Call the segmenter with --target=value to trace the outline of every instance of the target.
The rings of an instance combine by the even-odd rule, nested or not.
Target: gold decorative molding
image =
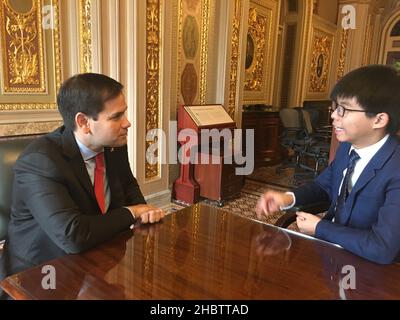
[[[1,103],[0,106],[0,110],[3,111],[8,111],[29,110],[41,110],[56,109],[57,107],[56,103],[8,103],[10,104],[5,103],[5,104]]]
[[[205,99],[207,87],[207,71],[208,49],[209,23],[210,13],[210,0],[202,0],[202,17],[201,24],[202,22],[201,33],[201,48],[200,71],[200,103],[201,105],[205,104]]]
[[[8,0],[0,0],[0,13],[1,57],[2,66],[1,74],[4,76],[1,82],[0,107],[0,111],[39,110],[52,110],[57,109],[56,98],[56,93],[61,85],[61,58],[59,24],[59,6],[57,0],[32,0],[32,9],[25,13],[13,13],[15,18],[16,14],[23,23],[16,26],[20,31],[28,28],[29,33],[36,32],[35,39],[39,39],[38,51],[34,52],[30,50],[27,56],[27,44],[24,42],[25,54],[19,54],[18,59],[25,59],[23,65],[27,66],[32,65],[30,58],[36,56],[34,60],[39,58],[43,60],[43,71],[38,67],[38,75],[35,79],[39,80],[39,84],[34,87],[30,85],[24,85],[12,92],[7,92],[5,88],[9,82],[4,77],[10,73],[7,68],[12,65],[5,63],[7,51],[10,47],[5,35],[7,25],[7,21],[10,21],[8,27],[15,30],[12,24],[12,19],[7,19],[6,9],[8,13],[13,10],[9,5]],[[28,67],[23,67],[19,69],[24,74],[23,79],[32,74]],[[35,21],[28,20],[28,16],[32,16],[35,15]],[[19,39],[24,39],[30,36],[24,33],[23,37]],[[30,27],[27,26],[28,21],[32,21]],[[19,43],[18,38],[14,43]],[[36,27],[36,31],[32,30]]]
[[[31,122],[27,123],[9,124],[0,124],[0,136],[11,136],[20,135],[33,134],[46,133],[50,132],[54,130],[64,123],[61,121],[50,121],[46,122]]]
[[[368,65],[369,64],[371,48],[372,46],[372,35],[371,18],[371,14],[369,14],[368,17],[367,21],[367,25],[365,34],[365,38],[363,51],[362,66]]]
[[[310,79],[309,92],[318,93],[322,93],[327,91],[329,70],[331,51],[333,41],[332,40],[332,36],[326,35],[318,36],[320,35],[315,35],[313,41],[313,49],[311,63]]]
[[[53,43],[54,52],[54,56],[55,80],[56,90],[55,94],[57,93],[61,86],[61,71],[62,67],[61,62],[61,51],[59,25],[60,20],[59,19],[59,8],[57,0],[52,0],[52,5],[54,12],[54,19],[53,23],[54,27],[53,34],[52,33],[53,37],[54,45]],[[53,108],[57,108],[56,102],[55,104],[54,102],[53,107]]]
[[[264,60],[265,48],[267,36],[266,32],[267,30],[267,17],[260,14],[260,12],[257,12],[256,8],[253,7],[249,9],[248,34],[252,39],[254,44],[254,54],[253,61],[249,68],[246,71],[245,85],[244,87],[246,91],[260,91],[262,86],[263,77],[264,69]]]
[[[182,42],[183,14],[183,0],[179,0],[178,9],[178,44],[177,65],[177,105],[179,105],[182,103],[181,96],[180,91],[181,93],[181,80],[180,82],[182,68],[181,67],[182,60],[181,56],[182,52]]]
[[[339,58],[337,72],[337,80],[339,80],[343,77],[345,70],[345,63],[347,47],[348,40],[349,34],[349,29],[344,29],[341,34],[340,47]]]
[[[240,39],[240,29],[241,13],[241,9],[242,5],[241,0],[235,0],[234,10],[233,17],[232,40],[231,50],[230,69],[229,95],[228,106],[228,113],[235,121],[236,94],[237,90],[238,70],[238,65],[240,53],[239,43]]]
[[[46,93],[45,68],[45,64],[42,29],[42,16],[40,0],[36,0],[32,1],[32,9],[26,13],[18,12],[10,6],[7,0],[0,1],[0,14],[2,58],[3,66],[2,92],[7,94],[22,93]]]
[[[160,16],[161,0],[147,0],[146,13],[146,134],[149,130],[161,128],[160,118],[160,60],[161,28],[161,20]],[[159,176],[160,170],[160,161],[154,164],[151,164],[146,161],[145,172],[145,178],[150,179]],[[149,147],[155,143],[160,143],[156,140],[151,141],[146,141],[146,146],[145,154]],[[161,149],[158,147],[157,151]]]
[[[80,42],[79,46],[80,62],[80,73],[92,72],[92,33],[91,4],[91,0],[79,0],[79,34]]]

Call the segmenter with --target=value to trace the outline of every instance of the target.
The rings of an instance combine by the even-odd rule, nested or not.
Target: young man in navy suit
[[[400,74],[392,67],[381,65],[371,65],[351,71],[338,82],[331,93],[333,126],[335,134],[340,144],[333,162],[312,182],[286,193],[268,191],[261,196],[256,209],[258,216],[293,207],[320,201],[329,201],[331,205],[324,219],[305,212],[297,212],[297,223],[301,232],[337,244],[357,255],[380,264],[388,264],[399,261],[400,255],[400,149],[396,134],[399,130],[400,112]]]

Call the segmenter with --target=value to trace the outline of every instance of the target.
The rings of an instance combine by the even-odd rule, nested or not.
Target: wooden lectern
[[[194,163],[190,160],[192,154],[192,160],[196,157],[199,161],[201,146],[201,129],[215,129],[222,130],[226,128],[232,130],[236,127],[235,123],[230,117],[222,105],[185,106],[181,105],[178,110],[178,140],[181,147],[181,158],[180,177],[174,182],[173,191],[173,197],[177,200],[188,204],[192,204],[198,202],[201,194],[201,186],[205,190],[207,184],[219,183],[214,176],[206,180],[202,180],[202,186],[194,179]],[[185,129],[192,129],[185,131],[186,140],[179,139],[180,133]],[[190,141],[196,141],[196,144],[188,143]]]

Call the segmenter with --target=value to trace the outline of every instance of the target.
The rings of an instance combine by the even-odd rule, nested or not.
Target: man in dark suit
[[[59,110],[65,125],[46,135],[29,145],[16,162],[11,215],[8,230],[8,237],[5,244],[4,255],[7,276],[66,254],[79,253],[95,246],[111,238],[121,231],[128,230],[135,222],[148,223],[155,223],[164,217],[164,211],[147,204],[130,169],[126,145],[128,129],[131,125],[126,116],[127,107],[120,83],[104,75],[88,73],[74,76],[63,83],[57,98]]]
[[[303,212],[297,212],[297,223],[301,232],[341,245],[345,249],[372,261],[383,264],[399,261],[400,250],[400,148],[396,135],[399,131],[400,111],[400,75],[394,68],[381,65],[372,65],[351,71],[337,83],[331,94],[333,127],[340,145],[333,162],[312,182],[296,189],[292,192],[283,193],[268,191],[259,200],[256,210],[258,215],[267,214],[278,210],[320,201],[328,201],[332,204],[324,218]]]

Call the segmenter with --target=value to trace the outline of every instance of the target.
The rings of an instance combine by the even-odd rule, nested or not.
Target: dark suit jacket
[[[16,162],[11,215],[5,249],[5,254],[7,258],[7,274],[12,274],[54,258],[67,254],[79,253],[96,245],[112,237],[123,230],[127,230],[134,221],[130,211],[122,206],[146,203],[135,178],[130,170],[126,146],[112,149],[105,147],[105,159],[109,184],[111,193],[110,206],[107,213],[102,215],[97,203],[92,185],[82,157],[74,136],[70,130],[62,127],[41,138],[29,145]]]
[[[330,221],[335,213],[335,205],[344,171],[348,162],[350,144],[342,143],[337,151],[335,159],[314,181],[295,190],[296,204],[301,205],[317,201],[330,200],[331,205],[325,218],[317,224],[315,237],[338,244],[344,248],[360,256],[378,263],[387,264],[399,260],[400,255],[400,146],[396,138],[391,136],[370,161],[361,174],[348,197],[343,210],[336,216],[334,222]]]

